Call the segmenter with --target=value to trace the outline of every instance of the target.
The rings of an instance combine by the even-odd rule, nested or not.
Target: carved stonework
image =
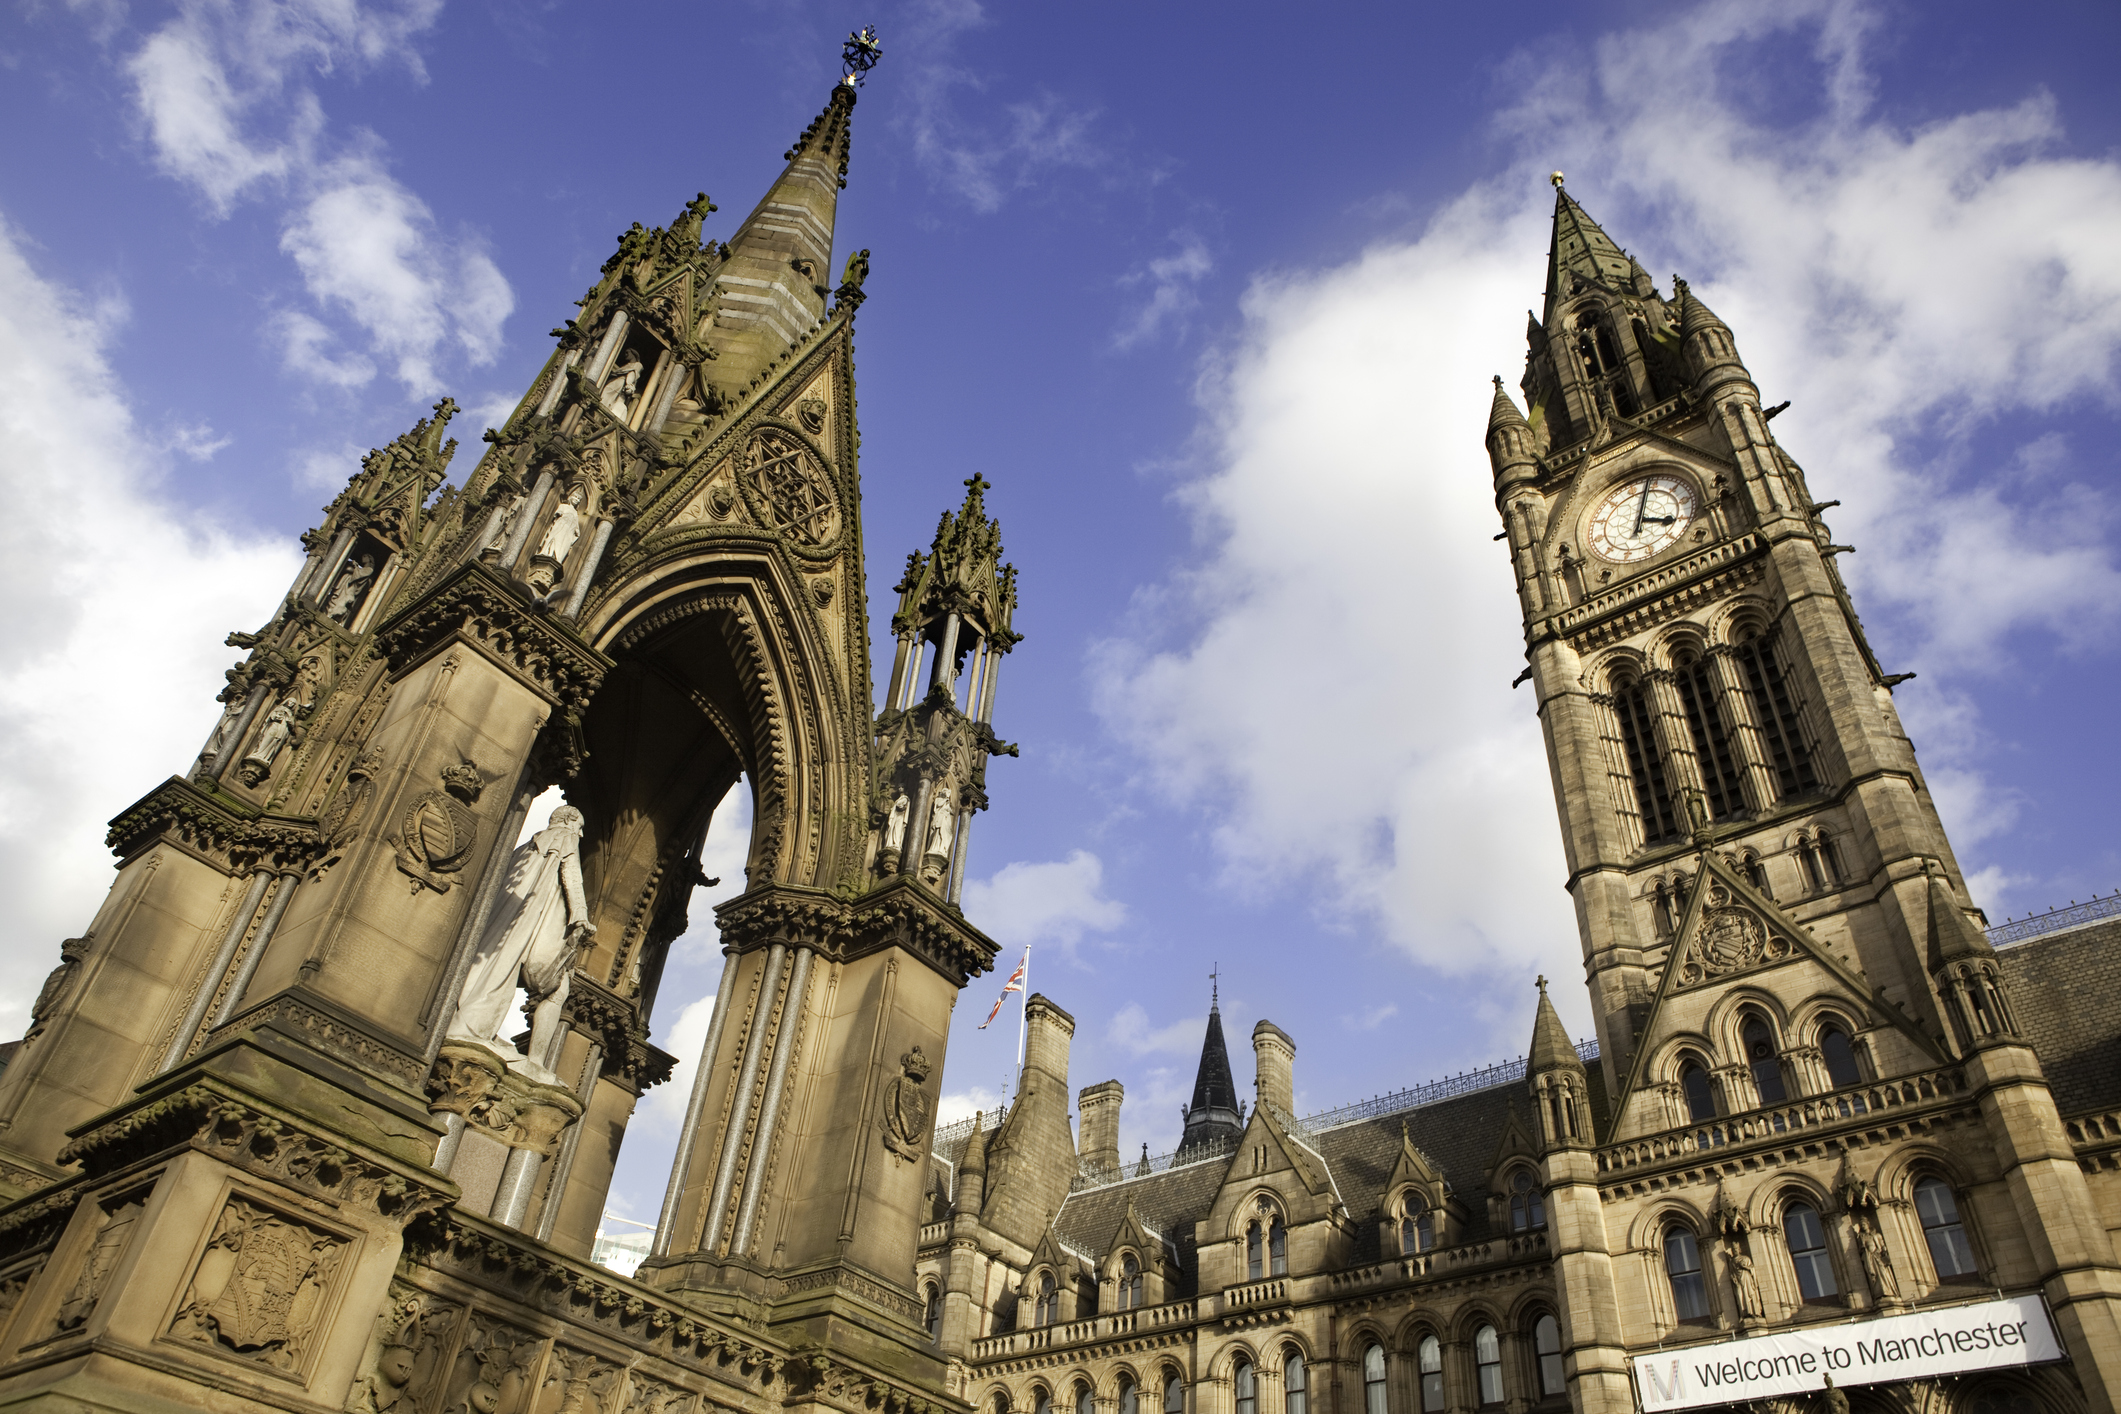
[[[348,1241],[268,1208],[231,1197],[223,1209],[169,1331],[173,1337],[203,1344],[222,1354],[292,1373],[303,1365]]]
[[[893,1078],[885,1088],[880,1121],[886,1147],[899,1158],[918,1163],[926,1157],[923,1145],[934,1104],[924,1087],[932,1067],[917,1045],[899,1059],[901,1074]]]
[[[144,1210],[144,1194],[127,1199],[107,1208],[91,1248],[67,1297],[59,1306],[54,1322],[54,1334],[63,1334],[79,1329],[93,1313],[120,1259],[137,1220]]]
[[[457,1042],[444,1042],[426,1086],[432,1113],[457,1113],[469,1122],[481,1119],[493,1103],[506,1068],[488,1048]]]
[[[445,894],[455,880],[444,876],[460,873],[477,837],[478,820],[470,808],[482,793],[483,781],[476,767],[467,761],[441,771],[442,788],[425,794],[408,809],[395,839],[397,867],[413,881],[413,893],[424,887]]]
[[[1790,943],[1771,932],[1753,911],[1738,903],[1722,883],[1711,880],[1698,927],[1682,961],[1679,984],[1690,985],[1712,978],[1726,976],[1789,956]]]
[[[431,1406],[430,1396],[437,1384],[446,1346],[460,1309],[395,1282],[390,1302],[380,1317],[379,1347],[369,1373],[356,1380],[347,1406],[351,1414],[414,1414]]]
[[[475,1312],[456,1356],[442,1414],[523,1414],[543,1347],[542,1339]]]
[[[624,1372],[618,1367],[589,1354],[561,1346],[555,1348],[546,1376],[543,1395],[539,1402],[540,1414],[607,1414],[611,1394]]]
[[[754,511],[766,525],[784,534],[797,552],[812,555],[828,553],[837,545],[842,517],[830,479],[798,438],[771,426],[756,432],[739,458],[739,481]]]
[[[508,1068],[504,1057],[476,1042],[453,1038],[444,1042],[427,1084],[431,1112],[459,1114],[474,1127],[510,1148],[529,1149],[545,1157],[555,1153],[565,1130],[582,1115],[581,1102],[564,1087],[538,1082]]]

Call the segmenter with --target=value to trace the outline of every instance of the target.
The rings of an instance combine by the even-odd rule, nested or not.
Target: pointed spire
[[[1527,1060],[1527,1076],[1533,1076],[1556,1069],[1584,1070],[1584,1065],[1562,1024],[1547,992],[1547,979],[1542,975],[1537,979],[1538,999],[1534,1030]]]
[[[1635,263],[1566,191],[1562,184],[1562,173],[1553,174],[1556,195],[1543,324],[1552,329],[1558,306],[1571,294],[1577,278],[1612,289],[1633,292]]]
[[[1675,274],[1673,278],[1675,301],[1679,305],[1678,326],[1683,339],[1708,330],[1722,330],[1728,333],[1728,326],[1693,293],[1688,283]]]
[[[825,313],[835,229],[837,194],[846,181],[856,89],[848,83],[836,84],[826,106],[785,154],[788,167],[727,244],[730,253],[719,282],[719,382],[739,373],[748,378],[765,367]]]
[[[1506,390],[1501,375],[1494,375],[1493,382],[1495,390],[1488,427],[1491,436],[1499,429],[1512,426],[1525,428],[1529,433],[1529,425],[1515,403]]]
[[[1185,1149],[1224,1138],[1234,1138],[1243,1131],[1238,1116],[1238,1101],[1219,1010],[1219,982],[1214,992],[1191,1104],[1188,1108],[1180,1148]]]
[[[1929,943],[1928,965],[1933,972],[1952,962],[1993,955],[1993,949],[1983,932],[1977,927],[1958,903],[1940,867],[1933,860],[1928,867],[1927,927]]]

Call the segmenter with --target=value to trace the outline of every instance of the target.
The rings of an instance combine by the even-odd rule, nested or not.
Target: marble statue
[[[643,370],[643,366],[636,355],[628,351],[621,355],[622,361],[615,366],[607,376],[600,394],[600,403],[622,422],[628,417],[632,399],[636,393]]]
[[[499,553],[504,550],[516,520],[527,500],[527,495],[518,495],[512,499],[496,523],[495,531],[482,548],[482,553]]]
[[[291,693],[279,700],[265,716],[263,727],[241,763],[239,774],[245,785],[256,786],[268,775],[272,764],[283,747],[295,736],[301,707],[295,696]]]
[[[884,832],[883,847],[891,851],[902,851],[910,814],[910,800],[902,792],[896,799],[888,814]]]
[[[554,809],[549,824],[516,850],[508,865],[505,887],[486,925],[460,996],[452,1034],[510,1055],[512,1048],[497,1037],[519,984],[534,1002],[530,1055],[532,1065],[542,1070],[541,1056],[558,1030],[576,956],[597,931],[589,920],[579,856],[583,817],[578,809],[564,805]]]
[[[925,853],[931,856],[948,857],[954,839],[955,819],[951,795],[948,790],[938,791],[931,809]]]
[[[373,554],[363,554],[355,561],[350,561],[342,571],[325,608],[325,617],[342,625],[349,623],[376,571]]]
[[[1896,1301],[1899,1297],[1898,1286],[1889,1250],[1882,1232],[1874,1221],[1858,1221],[1857,1234],[1862,1263],[1877,1301]]]
[[[1752,1259],[1743,1250],[1733,1250],[1729,1258],[1733,1284],[1740,1316],[1745,1319],[1758,1320],[1765,1318],[1764,1302]]]
[[[558,507],[535,553],[536,557],[545,558],[558,563],[563,562],[580,535],[581,511],[586,499],[585,489],[578,485]]]

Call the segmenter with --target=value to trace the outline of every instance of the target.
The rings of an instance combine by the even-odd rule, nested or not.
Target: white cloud
[[[1174,254],[1153,259],[1120,279],[1121,288],[1149,287],[1149,298],[1135,314],[1131,322],[1114,336],[1114,346],[1123,351],[1160,333],[1167,324],[1181,322],[1199,303],[1195,285],[1214,269],[1214,262],[1204,243],[1188,232],[1173,232],[1172,239],[1182,247]]]
[[[1000,1090],[973,1086],[961,1090],[945,1092],[939,1097],[935,1122],[939,1128],[971,1117],[976,1113],[991,1114],[1005,1103]]]
[[[1511,174],[1450,200],[1418,235],[1382,242],[1338,268],[1258,279],[1245,299],[1243,333],[1206,366],[1200,390],[1205,471],[1180,493],[1210,548],[1194,568],[1142,594],[1123,635],[1091,651],[1098,709],[1168,798],[1206,812],[1233,887],[1311,889],[1324,915],[1372,923],[1415,958],[1446,972],[1573,968],[1576,950],[1543,748],[1529,698],[1506,687],[1522,663],[1520,628],[1481,441],[1490,393],[1481,375],[1522,367],[1521,309],[1541,276],[1551,198],[1540,177],[1556,164],[1610,232],[1660,270],[1678,265],[1727,321],[1769,398],[1796,400],[1778,429],[1821,495],[1846,501],[1834,524],[1862,602],[1925,674],[1902,698],[1912,726],[1950,716],[1949,698],[1924,699],[1946,668],[1988,668],[2005,636],[2035,629],[2071,645],[2110,641],[2121,592],[2108,540],[2112,501],[2064,444],[2041,442],[2006,469],[1971,464],[1971,433],[1998,416],[2091,397],[2112,403],[2121,327],[2121,268],[2106,234],[2121,224],[2121,164],[2049,156],[2060,127],[2044,99],[1902,132],[1866,111],[1862,11],[1710,4],[1653,31],[1608,38],[1590,65],[1534,74],[1504,126],[1527,155]],[[1769,130],[1725,103],[1722,80],[1772,28],[1812,37],[1826,109],[1800,125]],[[1919,743],[1954,837],[1972,841],[2008,822],[2011,800],[1980,778],[1968,727]]]
[[[233,437],[216,437],[211,426],[204,423],[174,425],[165,431],[162,441],[167,448],[193,461],[206,462],[233,443]]]
[[[11,608],[0,633],[0,931],[15,942],[0,959],[0,1034],[19,1035],[42,975],[56,962],[58,940],[82,929],[112,880],[102,834],[116,807],[186,767],[219,713],[214,698],[233,654],[220,641],[229,628],[260,621],[300,566],[295,546],[219,528],[163,504],[150,477],[167,456],[144,435],[104,352],[108,321],[69,291],[37,276],[12,229],[0,224],[0,379],[12,392],[0,405],[0,436],[10,453],[0,464],[0,491],[14,510],[0,526],[0,591]],[[153,705],[144,709],[137,684],[157,684]]]
[[[1206,1027],[1206,1015],[1187,1016],[1161,1026],[1154,1025],[1139,1002],[1128,1004],[1113,1015],[1107,1032],[1111,1043],[1131,1055],[1166,1054],[1197,1058],[1201,1050]]]
[[[1049,94],[1034,95],[973,116],[961,111],[960,90],[983,93],[985,80],[949,61],[957,35],[989,23],[979,0],[925,0],[908,14],[901,47],[922,56],[909,78],[914,156],[933,184],[955,196],[983,216],[999,211],[1013,193],[1037,183],[1057,168],[1091,169],[1107,164],[1110,158],[1090,138],[1096,112],[1074,109]]]
[[[499,350],[501,325],[513,307],[513,295],[504,277],[476,242],[453,243],[438,238],[430,209],[366,155],[342,160],[318,176],[313,193],[288,223],[280,245],[296,262],[312,295],[322,304],[342,309],[367,333],[369,342],[410,388],[425,388],[433,382],[432,361],[445,344],[455,343],[474,366],[490,362]]]
[[[363,133],[335,157],[324,148],[325,113],[309,81],[348,66],[356,70],[394,61],[425,77],[413,40],[432,26],[441,0],[362,4],[359,0],[191,0],[124,62],[156,162],[167,174],[193,187],[219,215],[252,192],[272,191],[288,197],[281,249],[293,258],[320,313],[334,313],[360,332],[369,350],[411,388],[424,394],[435,384],[435,362],[447,349],[477,367],[493,361],[514,299],[510,287],[476,238],[441,234],[426,203],[388,173],[378,141]],[[319,384],[350,389],[374,378],[375,362],[338,348],[343,336],[313,314],[284,311],[269,320],[266,332],[282,346],[289,370]]]
[[[1106,932],[1120,925],[1127,917],[1124,903],[1102,896],[1102,864],[1097,855],[1078,849],[1061,861],[1010,863],[986,881],[967,881],[963,900],[966,916],[1003,947],[1004,952],[1027,945],[1056,944],[1063,953],[1071,953],[1086,932]]]

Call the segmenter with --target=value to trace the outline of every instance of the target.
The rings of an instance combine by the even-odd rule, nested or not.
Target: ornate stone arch
[[[1704,1024],[1717,1054],[1731,1057],[1741,1064],[1747,1059],[1741,1033],[1745,1016],[1756,1011],[1768,1025],[1780,1049],[1787,1049],[1793,1039],[1787,1008],[1773,993],[1759,986],[1740,984],[1731,987],[1719,996],[1711,1007]]]

